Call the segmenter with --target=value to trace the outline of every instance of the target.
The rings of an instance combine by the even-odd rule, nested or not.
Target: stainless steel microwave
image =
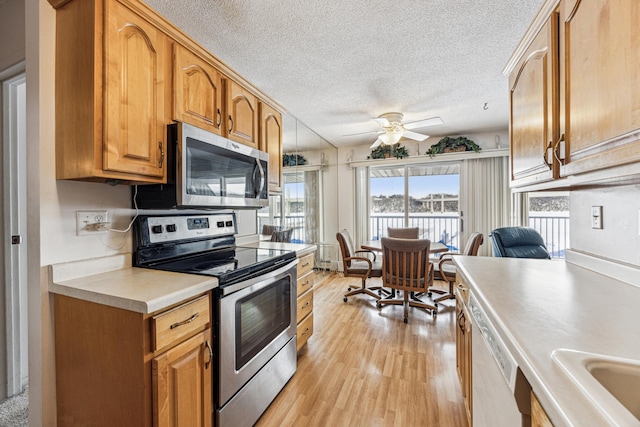
[[[256,208],[268,206],[268,154],[248,146],[236,142],[185,123],[168,124],[167,184],[158,184],[137,186],[136,206],[143,209],[198,208]]]

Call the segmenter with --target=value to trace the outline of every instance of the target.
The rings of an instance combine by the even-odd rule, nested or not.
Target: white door
[[[0,367],[0,376],[7,376],[1,379],[6,385],[5,391],[0,386],[0,398],[20,393],[28,383],[28,351],[26,255],[26,77],[23,71],[16,75],[15,69],[1,73],[3,106],[2,111],[2,141],[3,217],[3,226],[0,239],[3,243],[4,262],[0,268],[4,270],[0,277],[4,277],[4,304],[0,305],[1,316],[6,333],[6,341],[0,340],[0,359],[4,359],[6,370]]]

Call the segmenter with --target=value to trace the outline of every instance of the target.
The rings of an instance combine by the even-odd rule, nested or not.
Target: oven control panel
[[[173,242],[183,240],[203,238],[208,238],[233,235],[237,232],[235,218],[234,214],[212,214],[177,216],[167,216],[149,217],[145,218],[143,226],[148,229],[149,243]]]

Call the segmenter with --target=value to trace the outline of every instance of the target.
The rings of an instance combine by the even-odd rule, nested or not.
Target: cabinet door
[[[250,92],[232,80],[228,79],[226,84],[227,94],[228,130],[228,138],[257,149],[259,148],[258,141],[258,99]]]
[[[163,177],[165,173],[165,101],[165,67],[167,40],[164,34],[137,15],[116,1],[109,1],[107,5],[107,14],[105,30],[105,75],[104,136],[103,161],[105,170],[123,172],[154,177]]]
[[[212,408],[213,397],[212,390],[213,355],[211,348],[211,332],[208,330],[182,343],[153,359],[154,425],[160,427],[169,426],[174,427],[179,426],[190,427],[211,426],[213,417]]]
[[[278,192],[281,191],[282,153],[282,116],[276,110],[261,102],[260,107],[260,150],[267,152],[269,155],[269,169],[268,174],[269,190]]]
[[[636,0],[565,0],[561,5],[563,27],[562,42],[564,61],[561,67],[561,74],[564,86],[564,132],[566,136],[565,164],[561,168],[561,176],[570,175],[640,161],[640,51],[638,47],[640,36],[640,3]]]
[[[222,119],[223,115],[222,76],[216,69],[181,45],[174,44],[173,53],[173,116],[175,120],[191,124],[217,134],[222,134]]]
[[[558,121],[558,52],[557,48],[558,14],[554,13],[535,39],[520,63],[516,67],[510,76],[510,127],[512,186],[517,186],[552,180],[558,176],[558,163],[552,151],[554,146],[558,141],[559,126]]]

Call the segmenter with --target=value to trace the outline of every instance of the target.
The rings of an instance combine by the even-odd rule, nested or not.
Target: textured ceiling
[[[508,128],[508,80],[501,72],[544,0],[412,0],[384,1],[380,0],[316,1],[284,0],[145,0],[148,4],[285,108],[288,112],[335,146],[370,144],[377,138],[372,134],[346,138],[341,135],[378,130],[378,126],[371,118],[392,110],[404,113],[405,123],[440,115],[445,124],[414,130],[434,136],[457,135],[504,129]]]

